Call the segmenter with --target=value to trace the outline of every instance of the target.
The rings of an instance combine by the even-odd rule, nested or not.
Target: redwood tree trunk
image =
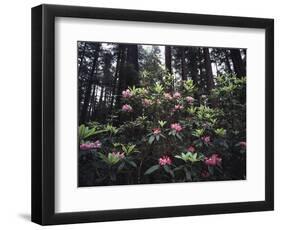
[[[85,55],[86,48],[87,44],[87,42],[85,42],[83,48],[83,50],[81,55],[81,59],[79,65],[78,76],[80,76],[82,68]]]
[[[186,56],[185,53],[185,49],[183,46],[181,49],[181,64],[182,76],[182,80],[187,80],[186,64],[186,59],[185,61]]]
[[[116,107],[119,108],[120,106],[121,95],[123,90],[125,89],[126,85],[125,86],[126,82],[125,76],[126,77],[124,73],[124,69],[126,56],[126,50],[123,44],[119,46],[120,58],[120,63],[118,73],[118,84],[117,88],[116,103]]]
[[[210,93],[213,87],[214,87],[214,83],[212,69],[210,57],[209,48],[203,48],[204,53],[205,65],[207,81],[207,89],[209,93]]]
[[[172,74],[171,59],[171,46],[165,46],[165,66],[169,73]]]
[[[85,92],[84,101],[80,117],[79,121],[81,122],[79,123],[85,123],[87,118],[87,113],[89,105],[92,88],[92,87],[94,80],[94,74],[97,66],[99,54],[100,48],[100,44],[97,44],[96,46],[94,55],[93,60],[91,72],[89,77]]]
[[[226,50],[224,51],[225,57],[225,62],[227,70],[228,73],[232,73],[233,72],[231,67],[229,59],[228,50]]]
[[[234,70],[237,76],[240,77],[246,76],[246,69],[244,67],[243,60],[242,62],[241,54],[239,49],[230,49],[231,57],[234,67]]]
[[[189,47],[189,53],[190,65],[190,69],[191,79],[192,79],[194,84],[197,85],[198,85],[198,76],[197,63],[196,56],[197,48],[195,48],[191,47],[190,49]]]
[[[139,73],[138,54],[138,46],[136,45],[127,45],[127,56],[126,63],[127,61],[126,80],[126,86],[139,86]]]
[[[111,112],[113,108],[114,99],[115,100],[116,98],[117,91],[118,89],[117,84],[117,80],[119,73],[120,65],[121,51],[119,47],[118,51],[116,64],[116,68],[113,81],[112,82],[112,93],[110,107]]]

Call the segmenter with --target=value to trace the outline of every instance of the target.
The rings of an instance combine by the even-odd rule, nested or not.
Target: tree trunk
[[[185,53],[185,49],[183,46],[181,49],[181,66],[182,76],[182,80],[187,80],[186,64],[185,57],[186,59]]]
[[[246,69],[244,67],[243,62],[241,56],[240,50],[238,49],[230,49],[231,57],[234,67],[234,70],[237,76],[240,77],[246,76]]]
[[[87,44],[85,41],[84,44],[82,52],[80,56],[80,61],[78,67],[78,76],[77,74],[78,80],[78,91],[79,107],[78,105],[79,117],[80,117],[81,110],[82,108],[82,104],[81,104],[83,92],[83,87],[84,83],[83,82],[80,78],[81,78],[81,74],[82,70],[81,72],[83,65],[84,58],[85,56],[85,52]]]
[[[229,74],[233,72],[230,64],[229,59],[228,50],[225,50],[224,52],[225,56],[224,54],[225,58],[225,62],[227,70],[227,71]]]
[[[87,113],[89,105],[92,88],[92,87],[94,80],[94,76],[95,70],[97,66],[99,54],[100,48],[100,43],[96,44],[93,60],[91,72],[89,77],[85,92],[84,101],[81,113],[80,120],[79,118],[80,123],[85,123],[87,118]]]
[[[214,86],[214,82],[213,77],[212,69],[210,57],[209,48],[203,48],[204,53],[205,65],[207,81],[207,87],[208,93],[210,93]]]
[[[197,85],[198,85],[198,74],[197,65],[196,54],[197,48],[192,47],[190,48],[189,49],[190,69],[191,79],[192,79],[194,84]]]
[[[138,46],[136,45],[127,45],[127,60],[126,58],[127,66],[127,71],[126,71],[128,76],[126,76],[126,85],[129,86],[139,86],[139,73],[138,54]]]
[[[125,83],[126,85],[125,79],[126,81],[124,74],[124,70],[126,55],[126,50],[123,44],[119,46],[120,56],[120,63],[118,73],[118,84],[117,88],[116,103],[116,107],[119,108],[120,106],[121,95],[123,90],[124,90],[126,86]]]
[[[127,62],[133,65],[134,69],[138,72],[139,71],[138,56],[138,46],[136,45],[127,45],[128,47],[128,49]]]
[[[200,61],[199,62],[198,67],[200,71],[200,74],[198,76],[198,85],[201,92],[205,94],[206,86],[207,85],[206,82],[206,71],[204,63],[202,61],[204,58],[203,48],[199,48],[198,51],[198,56]]]
[[[118,52],[117,57],[115,73],[114,78],[112,84],[112,92],[110,108],[111,112],[113,108],[114,99],[115,100],[118,88],[117,85],[117,79],[119,74],[120,66],[121,50],[122,49],[118,48]]]
[[[82,75],[81,74],[82,67],[83,65],[83,61],[85,56],[85,52],[87,44],[87,43],[86,41],[83,47],[83,49],[80,60],[78,72],[78,76]]]
[[[169,73],[172,74],[171,58],[171,46],[165,46],[165,66]]]

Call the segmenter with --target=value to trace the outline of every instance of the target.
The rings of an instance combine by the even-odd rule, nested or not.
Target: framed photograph
[[[274,20],[268,19],[116,9],[50,5],[40,5],[32,9],[32,221],[42,225],[184,216],[274,210]]]

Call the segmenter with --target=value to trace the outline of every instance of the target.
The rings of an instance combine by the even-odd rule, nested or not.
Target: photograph
[[[96,186],[191,182],[241,180],[246,180],[246,48],[230,48],[140,44],[83,41],[77,41],[78,117],[78,187]]]
[[[151,5],[142,9],[120,5],[104,7],[42,4],[31,8],[31,114],[31,187],[31,221],[41,225],[79,224],[94,222],[136,220],[158,218],[188,217],[209,215],[228,214],[237,213],[251,224],[247,212],[275,211],[274,200],[274,128],[276,124],[274,117],[274,62],[274,18],[255,14],[250,5],[238,17],[235,11],[219,15],[205,14],[188,6],[186,11],[165,11],[174,8],[174,3],[170,7],[159,9],[159,3],[154,9]],[[276,222],[268,219],[258,218],[264,221],[257,225]],[[7,95],[18,91],[7,87]],[[218,4],[209,3],[215,13]],[[224,220],[223,227],[232,221]]]

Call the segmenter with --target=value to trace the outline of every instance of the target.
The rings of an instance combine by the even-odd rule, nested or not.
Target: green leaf
[[[218,136],[222,137],[226,135],[226,130],[223,128],[219,128],[215,130],[215,132]]]
[[[107,157],[103,154],[99,152],[98,153],[99,157],[108,164],[110,164],[110,163]]]
[[[167,122],[168,121],[163,121],[161,120],[159,121],[158,122],[161,127],[163,127]]]
[[[84,137],[85,127],[85,125],[83,124],[79,126],[79,137],[82,138]]]
[[[107,132],[106,128],[105,130],[97,130],[97,127],[92,127],[94,128],[89,129],[89,127],[88,127],[83,124],[81,126],[80,124],[79,131],[79,135],[80,139],[84,139],[100,133]]]
[[[200,137],[204,134],[204,129],[196,129],[192,134],[193,136]]]
[[[156,83],[154,89],[156,92],[157,93],[159,94],[162,93],[163,89],[164,89],[162,85],[160,83]]]
[[[146,171],[144,174],[144,175],[148,175],[159,169],[161,167],[159,165],[156,165],[152,166],[148,169]]]
[[[182,165],[177,167],[173,170],[175,171],[178,171],[183,169],[184,167],[184,165]],[[178,155],[178,157],[179,157],[179,156]]]
[[[152,144],[155,139],[155,136],[153,135],[151,135],[148,141],[150,145],[151,144]]]
[[[128,148],[128,154],[132,152],[134,149],[136,145],[130,145]]]
[[[178,155],[176,155],[175,158],[182,159],[182,157]]]
[[[170,167],[168,165],[164,165],[163,167],[165,171],[173,177],[174,177],[174,174]]]
[[[122,146],[122,150],[126,153],[128,153],[127,150],[127,149],[123,144]]]
[[[133,167],[136,168],[137,168],[137,166],[135,162],[130,160],[126,160],[128,159],[124,160]]]
[[[165,165],[163,167],[166,172],[169,173],[170,171],[170,170],[169,166]]]
[[[115,148],[120,146],[122,144],[118,143],[113,143],[113,145]]]
[[[177,133],[176,136],[176,137],[182,141],[182,139],[181,135]]]
[[[158,140],[159,142],[160,137],[158,134],[156,137],[157,142]]]

